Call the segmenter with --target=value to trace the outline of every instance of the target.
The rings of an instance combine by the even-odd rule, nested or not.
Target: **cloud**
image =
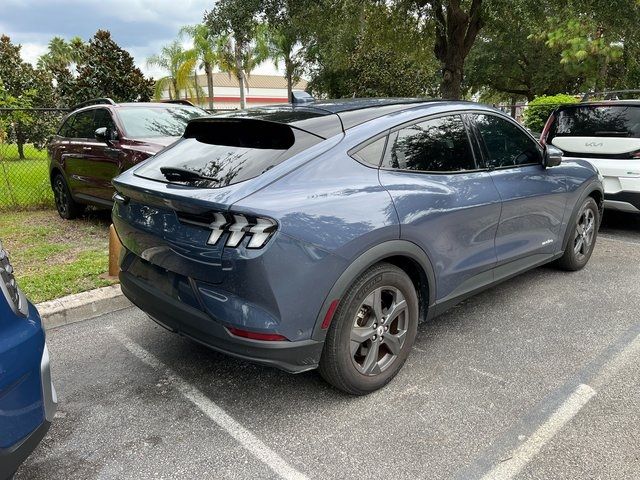
[[[8,34],[13,41],[22,45],[22,55],[24,60],[34,64],[39,56],[46,51],[49,40],[55,35],[68,39],[78,35],[86,41],[99,29],[109,30],[114,40],[134,57],[137,66],[147,75],[158,79],[167,73],[156,67],[147,67],[146,60],[149,56],[159,52],[162,46],[176,39],[180,28],[185,25],[201,23],[205,11],[213,8],[214,0],[64,0],[52,2],[51,0],[0,0],[3,4],[0,32]],[[270,60],[258,67],[253,73],[276,74],[278,71]],[[185,42],[186,48],[191,46]]]
[[[117,43],[132,53],[138,66],[146,73],[158,77],[164,73],[146,67],[146,57],[158,52],[162,45],[169,43],[177,37],[179,29],[184,25],[202,22],[204,11],[212,6],[212,0],[189,0],[185,1],[165,0],[66,0],[55,2],[48,0],[3,0],[2,24],[0,22],[0,33],[8,34],[14,42],[22,44],[23,59],[35,64],[39,55],[45,52],[47,44],[54,35],[69,39],[77,35],[87,40],[99,29],[109,30]]]

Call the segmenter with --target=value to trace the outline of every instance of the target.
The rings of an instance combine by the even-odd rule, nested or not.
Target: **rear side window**
[[[70,115],[66,120],[60,128],[58,132],[58,135],[62,137],[69,138],[73,137],[73,124],[75,120],[75,115]]]
[[[71,133],[70,137],[75,138],[94,138],[94,134],[93,121],[95,110],[88,110],[77,113],[71,129]]]
[[[322,141],[322,138],[284,124],[254,120],[238,120],[234,119],[222,120],[211,119],[190,123],[182,139],[172,146],[158,154],[135,171],[135,175],[154,180],[203,188],[219,188],[256,177],[294,155]]]
[[[386,143],[386,136],[381,138],[370,143],[354,153],[352,153],[352,157],[361,162],[377,167],[379,166],[383,156]]]
[[[640,107],[630,106],[603,106],[592,105],[563,109],[556,113],[554,122],[547,137],[549,142],[556,136],[610,137],[633,138],[640,138]]]
[[[542,159],[541,147],[520,128],[509,121],[494,115],[472,115],[485,147],[485,152],[489,165],[495,168],[499,168],[541,163]]]
[[[451,172],[473,170],[477,168],[474,160],[465,126],[460,115],[452,115],[424,121],[402,129],[390,135],[387,149],[383,163],[385,168],[415,171],[432,172]]]

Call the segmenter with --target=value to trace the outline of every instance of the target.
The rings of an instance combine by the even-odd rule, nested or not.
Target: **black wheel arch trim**
[[[595,192],[599,192],[601,201],[598,205],[599,215],[599,221],[602,221],[603,204],[604,196],[604,191],[601,183],[597,180],[593,180],[584,188],[577,201],[566,225],[562,246],[562,251],[565,251],[572,231],[570,227],[575,221],[585,200]]]
[[[426,305],[428,318],[433,314],[435,309],[430,308],[435,304],[436,280],[434,268],[429,258],[422,248],[410,241],[397,239],[385,242],[371,248],[355,259],[340,276],[334,284],[324,301],[316,320],[312,337],[313,340],[323,341],[326,335],[327,329],[322,329],[321,325],[334,299],[340,300],[354,281],[359,276],[372,266],[393,257],[403,257],[414,261],[422,270],[427,282],[428,298]],[[417,292],[419,296],[424,292]]]

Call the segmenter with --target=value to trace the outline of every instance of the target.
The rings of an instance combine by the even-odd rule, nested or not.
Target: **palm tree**
[[[293,84],[299,81],[304,63],[302,55],[296,48],[299,43],[299,37],[296,31],[288,25],[281,25],[270,29],[269,34],[269,48],[270,56],[273,60],[277,69],[280,62],[284,63],[285,76],[287,84],[287,98],[291,99],[292,96]]]
[[[288,98],[291,98],[293,86],[300,78],[304,67],[304,50],[302,46],[302,39],[305,32],[305,25],[308,25],[308,9],[307,2],[299,0],[273,0],[266,5],[265,13],[269,28],[269,44],[270,56],[278,68],[280,62],[284,63],[285,77],[287,82]]]
[[[74,37],[68,42],[59,36],[54,36],[49,42],[47,52],[39,57],[37,67],[43,69],[50,71],[54,71],[68,70],[72,72],[75,70],[75,65],[81,62],[84,51],[85,43],[78,35]]]
[[[248,88],[247,80],[250,75],[250,72],[267,59],[270,55],[266,25],[262,24],[257,26],[252,40],[236,38],[233,34],[224,35],[218,38],[216,48],[220,69],[226,72],[230,75],[235,75],[238,80],[240,91],[240,103],[242,109],[246,108],[246,97],[245,88]]]
[[[170,44],[162,47],[160,54],[153,55],[147,59],[147,65],[160,67],[169,72],[169,75],[161,78],[156,81],[154,93],[154,98],[159,100],[162,96],[164,91],[168,91],[169,99],[180,99],[181,91],[185,91],[185,98],[193,97],[194,93],[194,86],[197,91],[198,86],[193,84],[193,80],[190,75],[195,69],[197,62],[196,56],[194,50],[185,50],[179,41],[176,40]]]
[[[209,109],[213,109],[214,94],[213,79],[213,69],[218,63],[218,56],[215,46],[215,42],[211,35],[210,30],[203,24],[195,24],[197,25],[185,26],[180,30],[180,36],[187,35],[193,40],[193,49],[200,63],[200,67],[204,69],[207,80],[207,88]]]

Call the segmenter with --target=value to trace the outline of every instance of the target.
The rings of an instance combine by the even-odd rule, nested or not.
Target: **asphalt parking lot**
[[[296,376],[228,358],[163,330],[134,308],[47,332],[60,409],[49,434],[18,473],[16,479],[269,478],[640,478],[640,218],[613,214],[606,217],[592,260],[582,272],[566,273],[546,267],[536,269],[464,302],[443,316],[421,326],[414,350],[401,373],[387,388],[363,398],[348,397],[327,386],[315,371]]]

